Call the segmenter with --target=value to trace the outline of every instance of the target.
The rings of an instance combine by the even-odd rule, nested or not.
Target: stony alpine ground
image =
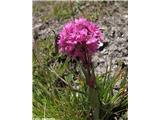
[[[93,58],[94,63],[96,67],[96,72],[97,74],[101,74],[105,72],[107,67],[105,66],[110,66],[112,63],[111,70],[114,72],[117,67],[119,63],[123,63],[123,65],[127,66],[128,64],[128,2],[126,1],[111,1],[105,2],[107,1],[101,2],[57,2],[53,1],[47,2],[33,1],[33,43],[38,40],[44,40],[50,36],[54,36],[54,34],[53,30],[57,33],[58,33],[64,24],[68,21],[77,17],[82,16],[99,24],[101,28],[105,35],[105,39],[103,44]]]

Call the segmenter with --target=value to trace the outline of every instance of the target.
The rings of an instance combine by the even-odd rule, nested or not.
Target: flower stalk
[[[87,62],[87,64],[85,64],[83,63],[82,69],[86,79],[86,82],[88,90],[87,93],[88,91],[88,98],[92,113],[94,120],[99,120],[100,104],[98,91],[96,83],[96,78],[94,73],[94,69],[92,65],[91,59],[88,60],[91,60]],[[89,62],[91,64],[88,64]]]

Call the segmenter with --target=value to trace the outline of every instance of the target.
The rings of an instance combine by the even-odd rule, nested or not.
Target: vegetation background
[[[103,106],[101,110],[101,120],[127,120],[128,100],[128,87],[127,83],[128,77],[127,69],[128,49],[128,1],[105,1],[99,2],[63,1],[49,1],[45,2],[39,1],[33,1],[33,118],[54,118],[57,120],[81,120],[92,119],[88,113],[89,109],[85,92],[86,87],[84,83],[84,77],[77,63],[75,63],[68,58],[59,54],[55,50],[57,49],[55,43],[56,36],[60,30],[66,22],[78,17],[82,16],[90,20],[99,24],[101,28],[105,35],[105,39],[103,45],[95,55],[93,58],[98,83],[100,92],[100,96]]]

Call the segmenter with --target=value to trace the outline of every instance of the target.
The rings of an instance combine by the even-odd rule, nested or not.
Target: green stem
[[[98,91],[96,83],[96,79],[93,68],[92,69],[92,64],[89,68],[88,66],[86,71],[85,69],[82,65],[82,69],[84,74],[86,78],[86,82],[88,87],[88,92],[89,102],[92,112],[94,120],[99,120],[100,106],[99,94]],[[95,85],[91,86],[87,83],[91,80],[95,81],[93,82],[94,84]]]
[[[89,103],[90,103],[93,114],[93,116],[94,120],[99,120],[99,114],[100,110],[99,112],[100,108],[100,104],[98,92],[96,88],[93,88],[89,87]]]

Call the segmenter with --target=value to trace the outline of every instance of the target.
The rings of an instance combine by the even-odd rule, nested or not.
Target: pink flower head
[[[73,58],[77,58],[83,59],[85,55],[90,56],[94,54],[97,51],[100,41],[102,41],[103,37],[102,33],[99,28],[96,24],[83,18],[78,18],[80,19],[75,19],[75,20],[70,22],[66,24],[65,24],[61,32],[60,33],[60,38],[58,42],[59,47],[61,52],[66,54],[72,57]]]

